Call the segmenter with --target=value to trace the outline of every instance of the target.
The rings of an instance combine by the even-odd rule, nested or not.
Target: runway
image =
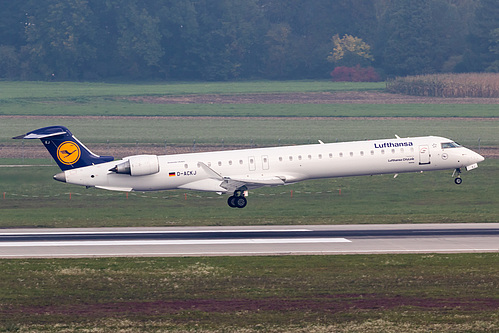
[[[350,254],[411,253],[452,253],[499,252],[499,223],[483,224],[473,224],[421,224],[387,225],[325,225],[303,226],[205,227],[126,228],[70,229],[0,229],[0,258],[31,258],[137,256],[246,256],[269,255],[327,255]]]

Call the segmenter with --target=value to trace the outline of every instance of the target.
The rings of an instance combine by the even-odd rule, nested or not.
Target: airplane
[[[440,170],[454,170],[455,184],[462,184],[461,169],[471,170],[478,167],[478,163],[484,160],[483,156],[444,137],[432,136],[383,139],[379,140],[333,143],[326,144],[320,140],[315,144],[222,151],[166,155],[135,155],[116,160],[111,156],[100,156],[93,153],[84,145],[64,126],[49,126],[32,131],[12,139],[40,139],[54,159],[62,171],[53,176],[56,181],[114,191],[155,191],[179,189],[215,192],[219,194],[230,194],[227,203],[231,208],[244,208],[247,204],[246,194],[248,190],[268,186],[286,185],[306,180],[367,175],[394,174]]]

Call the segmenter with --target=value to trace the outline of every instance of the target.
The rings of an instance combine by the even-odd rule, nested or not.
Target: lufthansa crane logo
[[[76,163],[79,159],[81,155],[80,147],[75,143],[71,141],[66,141],[64,142],[58,146],[57,153],[58,160],[62,163],[66,165],[71,165]]]

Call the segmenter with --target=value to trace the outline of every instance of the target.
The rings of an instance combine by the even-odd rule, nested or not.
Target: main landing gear
[[[456,168],[453,174],[453,177],[456,173],[457,174],[456,178],[454,180],[455,184],[460,185],[462,183],[462,179],[460,175],[461,174],[461,170],[460,168]]]
[[[245,191],[237,189],[239,190],[234,191],[234,195],[230,196],[227,201],[229,207],[234,208],[244,208],[247,204],[247,200],[244,196],[244,192]]]

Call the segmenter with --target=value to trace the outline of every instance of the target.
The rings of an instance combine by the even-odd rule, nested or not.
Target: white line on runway
[[[134,245],[138,246],[157,245],[220,245],[243,244],[297,244],[320,243],[339,243],[352,242],[344,238],[280,238],[270,239],[231,239],[209,240],[145,240],[115,241],[111,240],[107,241],[50,241],[20,242],[4,242],[0,243],[0,247],[43,247],[66,246],[129,246]]]
[[[313,230],[307,229],[242,229],[240,230],[236,229],[231,230],[162,230],[140,231],[68,231],[46,232],[26,232],[0,233],[0,236],[8,236],[31,235],[80,235],[93,234],[91,235],[100,234],[165,234],[188,233],[232,233],[269,232],[310,232]]]

